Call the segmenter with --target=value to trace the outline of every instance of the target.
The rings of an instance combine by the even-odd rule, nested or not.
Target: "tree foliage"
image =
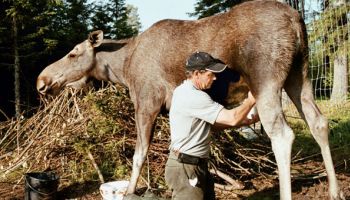
[[[106,3],[100,2],[94,6],[94,13],[91,19],[92,21],[92,25],[93,29],[99,29],[103,30],[107,38],[118,39],[128,38],[132,36],[137,35],[140,27],[140,21],[134,21],[133,23],[129,23],[130,15],[132,11],[131,7],[128,8],[125,4],[124,0],[111,0]]]
[[[309,36],[309,43],[315,44],[316,48],[315,48],[317,57],[321,59],[322,56],[329,56],[332,60],[337,53],[346,54],[350,55],[348,50],[350,46],[350,42],[348,34],[349,27],[348,22],[348,14],[350,10],[350,4],[334,8],[330,8],[326,10],[315,20],[311,23],[309,25],[310,30],[308,34]]]
[[[2,7],[3,11],[3,17],[0,19],[4,29],[2,29],[5,37],[0,41],[1,49],[5,52],[1,54],[2,66],[8,67],[4,70],[7,72],[14,72],[11,74],[1,74],[6,77],[4,78],[14,84],[7,83],[10,87],[8,88],[14,88],[14,91],[10,90],[4,92],[6,97],[10,98],[10,101],[15,102],[17,116],[21,115],[21,99],[20,97],[27,93],[30,87],[26,87],[20,88],[21,82],[26,86],[30,81],[31,77],[19,75],[31,70],[31,67],[37,64],[36,61],[39,60],[43,52],[43,38],[47,30],[47,23],[46,19],[50,14],[47,8],[52,5],[51,2],[47,2],[42,0],[35,1],[21,0],[14,0],[10,1],[5,1]],[[1,81],[5,81],[2,78]]]
[[[211,16],[217,13],[225,12],[231,8],[233,6],[248,0],[198,0],[196,4],[195,5],[195,11],[192,13],[190,13],[190,16],[197,16],[199,19],[202,18],[206,17]]]

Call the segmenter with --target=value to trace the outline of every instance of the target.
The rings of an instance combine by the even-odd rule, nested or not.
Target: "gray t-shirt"
[[[210,129],[212,124],[214,124],[220,111],[223,109],[223,106],[213,101],[208,94],[201,90],[196,89],[191,81],[185,80],[182,84],[175,89],[173,95],[169,114],[171,135],[171,139],[170,150],[176,150],[194,156],[205,158],[209,158],[210,144]]]

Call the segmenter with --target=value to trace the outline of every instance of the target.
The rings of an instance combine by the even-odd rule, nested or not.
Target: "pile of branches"
[[[32,117],[7,121],[0,124],[0,180],[15,176],[17,180],[23,180],[23,176],[26,172],[52,170],[56,171],[61,176],[61,184],[68,185],[75,182],[90,181],[100,181],[128,179],[132,168],[132,158],[136,141],[136,135],[133,106],[128,95],[128,90],[120,85],[109,85],[97,91],[90,91],[86,94],[82,95],[78,92],[67,89],[58,96],[48,101],[43,101],[43,104]],[[217,183],[226,184],[220,177],[232,184],[234,179],[249,179],[260,175],[275,176],[276,165],[274,161],[269,141],[266,137],[260,135],[260,139],[254,142],[245,140],[237,131],[232,129],[212,134],[214,138],[211,148],[212,153],[211,162],[211,168],[213,173],[217,174]],[[159,115],[156,121],[152,142],[140,181],[145,185],[157,188],[164,186],[164,166],[167,160],[169,141],[169,124],[167,115]]]

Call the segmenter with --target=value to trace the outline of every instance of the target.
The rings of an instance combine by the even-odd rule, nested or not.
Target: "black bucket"
[[[26,173],[25,178],[25,200],[55,200],[57,197],[57,190],[59,182],[59,177],[53,172],[35,172],[31,173]]]

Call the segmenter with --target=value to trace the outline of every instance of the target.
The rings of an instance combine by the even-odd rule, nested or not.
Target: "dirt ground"
[[[263,177],[259,177],[244,183],[246,187],[245,189],[238,191],[225,191],[217,189],[216,190],[217,199],[222,200],[236,199],[238,200],[242,199],[257,200],[274,200],[279,198],[278,179],[268,179]],[[293,199],[298,200],[319,200],[328,199],[328,184],[326,176],[318,179],[294,180],[292,182]],[[58,195],[58,199],[97,200],[102,199],[99,193],[99,184],[95,182],[91,182],[79,185],[74,185],[64,188],[59,188]],[[14,184],[1,182],[0,185],[0,200],[15,200],[24,199],[24,184]],[[347,200],[350,200],[350,174],[344,173],[338,173],[338,180],[341,187]],[[164,191],[159,194],[164,197],[169,197],[170,193],[169,191]],[[137,193],[142,194],[144,189],[139,189]]]

